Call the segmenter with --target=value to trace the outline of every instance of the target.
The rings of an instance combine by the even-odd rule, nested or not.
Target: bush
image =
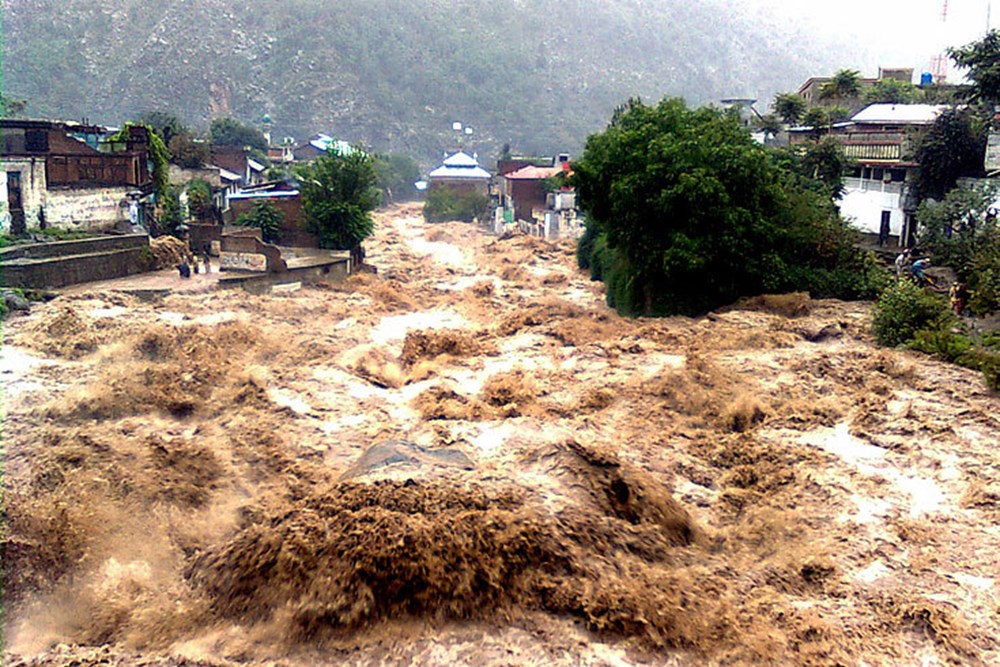
[[[261,229],[263,241],[267,243],[276,243],[280,241],[280,231],[285,219],[283,214],[268,201],[257,201],[251,211],[240,214],[235,221],[235,225],[253,227]]]
[[[936,330],[945,329],[950,323],[952,315],[943,298],[926,292],[908,279],[897,283],[884,290],[874,308],[872,328],[877,341],[882,345],[893,347],[911,342],[919,331],[926,329]]]
[[[969,306],[972,311],[977,314],[985,314],[1000,311],[1000,230],[994,228],[983,239],[973,256],[971,263],[971,274],[969,278],[969,286],[972,291]]]
[[[965,358],[973,347],[972,341],[967,337],[947,329],[925,329],[917,332],[908,346],[912,349],[923,352],[952,363],[960,363]]]
[[[583,233],[578,240],[577,245],[576,254],[577,264],[580,269],[587,269],[591,268],[591,258],[599,233],[596,225],[586,225]]]
[[[447,187],[436,187],[429,190],[423,211],[426,222],[439,222],[454,221],[471,222],[476,219],[483,220],[488,211],[489,201],[487,196],[478,192],[467,190],[457,190]]]
[[[1000,353],[994,352],[980,352],[980,367],[987,385],[993,392],[1000,392]]]

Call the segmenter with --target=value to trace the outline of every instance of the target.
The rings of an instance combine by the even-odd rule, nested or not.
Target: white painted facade
[[[0,232],[9,233],[11,228],[11,218],[8,199],[8,172],[21,172],[22,207],[24,211],[26,228],[31,229],[40,227],[39,212],[44,208],[46,226],[56,228],[98,230],[113,227],[116,223],[128,219],[127,195],[130,187],[80,188],[47,188],[45,161],[39,158],[12,158],[0,160]]]
[[[46,221],[49,226],[68,229],[103,230],[113,227],[120,222],[127,221],[129,216],[128,200],[127,193],[132,189],[126,186],[109,188],[63,188],[51,190],[47,193],[46,214]]]
[[[879,180],[852,178],[844,178],[845,192],[840,202],[841,213],[854,227],[865,233],[879,234],[883,211],[890,211],[890,234],[895,237],[901,234],[905,219],[903,207],[906,194],[906,186],[898,182],[889,183]]]
[[[46,197],[47,185],[44,159],[36,158],[12,158],[0,160],[0,230],[4,233],[10,233],[11,219],[8,200],[8,172],[20,172],[21,176],[22,206],[25,216],[25,221],[28,228],[38,227],[38,214],[42,207],[46,205]]]

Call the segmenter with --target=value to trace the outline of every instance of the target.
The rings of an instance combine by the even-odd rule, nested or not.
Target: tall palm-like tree
[[[841,69],[835,73],[831,80],[821,86],[820,91],[820,98],[825,99],[837,99],[839,100],[858,97],[861,91],[861,75],[857,70]]]

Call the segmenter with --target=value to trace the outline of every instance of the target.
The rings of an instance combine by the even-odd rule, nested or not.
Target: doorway
[[[25,216],[23,206],[21,172],[7,172],[7,196],[8,206],[11,217],[11,233],[14,235],[22,235],[26,233]]]

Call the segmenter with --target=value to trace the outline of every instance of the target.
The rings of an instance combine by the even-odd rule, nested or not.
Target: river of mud
[[[5,323],[2,355],[5,466],[3,555],[7,665],[209,665],[438,664],[442,665],[999,664],[1000,625],[1000,402],[974,373],[906,352],[877,349],[867,332],[868,304],[810,300],[803,295],[758,298],[702,318],[622,319],[604,305],[601,287],[576,270],[572,242],[552,244],[525,237],[499,240],[462,223],[425,225],[414,206],[381,212],[367,258],[379,273],[354,275],[344,284],[259,297],[232,290],[143,301],[118,292],[73,292]]]

